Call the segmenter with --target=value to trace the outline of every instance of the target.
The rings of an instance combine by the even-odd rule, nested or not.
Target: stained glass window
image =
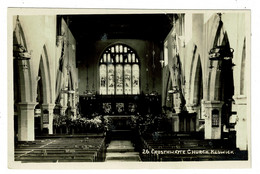
[[[124,67],[124,80],[125,94],[131,94],[131,66],[130,64],[126,64]]]
[[[132,79],[133,86],[133,90],[132,92],[133,94],[137,94],[141,93],[139,91],[139,68],[138,64],[134,64],[132,68],[133,68],[133,72],[132,77],[133,81]]]
[[[114,94],[114,86],[115,88],[114,82],[115,84],[114,79],[114,65],[110,64],[108,66],[108,94]]]
[[[122,64],[117,64],[116,67],[116,94],[123,94],[123,68]]]
[[[100,94],[107,94],[107,79],[106,75],[107,75],[106,69],[106,65],[102,64],[101,66],[100,64]]]
[[[127,46],[123,44],[116,44],[106,49],[103,54],[100,60],[100,66],[99,70],[100,78],[99,82],[100,84],[100,95],[121,95],[125,94],[127,95],[136,94],[140,94],[140,84],[139,80],[140,76],[139,61],[138,57],[134,50]]]
[[[131,54],[129,52],[128,57],[128,61],[131,62]]]

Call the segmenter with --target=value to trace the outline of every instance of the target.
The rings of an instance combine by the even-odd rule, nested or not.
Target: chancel
[[[249,98],[248,91],[250,87],[246,78],[250,72],[249,68],[249,48],[248,13],[239,11],[233,11],[229,13],[203,13],[181,12],[176,11],[167,13],[95,14],[20,15],[13,15],[13,95],[13,115],[14,161],[18,163],[49,162],[85,162],[172,161],[248,161],[249,149],[248,145],[249,139],[248,122],[250,115],[248,102]]]

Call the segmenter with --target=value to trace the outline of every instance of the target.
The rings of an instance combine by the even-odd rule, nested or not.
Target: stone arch
[[[30,61],[28,58],[27,60],[19,59],[19,55],[18,55],[21,50],[27,51],[28,50],[27,46],[27,42],[23,28],[18,16],[16,21],[16,25],[14,30],[13,33],[13,54],[14,60],[13,64],[14,72],[14,85],[16,85],[14,88],[14,92],[17,98],[15,101],[16,103],[21,102],[34,102],[33,92],[32,75],[31,70]]]
[[[51,79],[49,59],[46,46],[45,44],[42,48],[42,52],[40,56],[38,72],[37,83],[36,82],[37,88],[37,96],[38,108],[40,105],[41,110],[41,114],[40,119],[35,120],[35,126],[37,125],[39,126],[35,127],[35,133],[40,133],[36,131],[36,129],[40,130],[41,131],[40,132],[52,134],[52,114],[54,105],[53,104],[54,97],[53,94],[53,87]],[[48,112],[44,114],[45,110],[46,111]]]
[[[19,16],[17,16],[16,23],[13,33],[13,53],[14,61],[13,59],[14,77],[14,86],[15,84],[14,91],[14,104],[17,105],[17,113],[18,111],[17,117],[14,117],[14,125],[15,135],[18,135],[17,140],[20,141],[34,141],[34,108],[36,104],[35,102],[34,83],[32,73],[33,69],[32,68],[30,59],[31,57],[28,51],[27,42],[27,38],[24,31],[21,22],[20,24]]]
[[[210,100],[223,101],[228,96],[232,96],[234,91],[231,90],[235,90],[233,88],[233,81],[232,60],[217,60],[219,61],[214,61],[212,65],[213,65],[213,69],[211,70],[210,77]],[[229,45],[229,42],[227,32],[225,31],[223,35],[222,44],[223,45]],[[227,91],[227,90],[229,90],[228,94]]]
[[[48,57],[46,46],[44,44],[43,49],[40,59],[39,68],[39,70],[42,82],[43,94],[43,103],[52,103],[53,99],[52,92],[52,86],[50,72],[49,58]]]
[[[215,69],[211,69],[208,71],[208,75],[206,81],[206,85],[205,92],[204,96],[205,100],[214,100],[215,92],[214,88],[215,86],[217,73],[220,73],[216,70],[217,68],[219,63],[218,61],[210,62],[212,61],[207,61],[207,69],[208,67],[212,67]],[[215,43],[217,32],[219,25],[220,19],[218,15],[216,14],[213,18],[213,19],[210,26],[209,24],[208,35],[207,45],[207,51],[209,52],[212,47],[213,49],[213,47]],[[206,55],[206,59],[208,59],[208,55]]]
[[[244,38],[243,48],[242,53],[241,68],[240,81],[240,95],[245,95],[245,90],[246,92],[245,86],[246,88],[245,81],[246,76],[245,78],[246,72],[245,74],[246,68],[245,70],[246,66],[246,38]]]
[[[172,80],[170,76],[170,72],[166,74],[168,75],[166,76],[167,80],[165,94],[165,99],[164,99],[165,105],[166,107],[170,106],[169,107],[173,107],[173,94],[169,94],[169,90],[172,90],[173,86],[173,84]],[[172,109],[174,108],[170,108]]]
[[[202,67],[200,55],[196,54],[194,57],[194,60],[191,66],[191,72],[190,89],[190,104],[196,106],[200,103],[201,95],[203,96],[203,92],[202,91],[203,87],[203,78]],[[200,89],[201,87],[202,89]],[[202,94],[200,93],[202,92]]]
[[[224,100],[225,94],[225,90],[227,86],[225,86],[225,84],[224,79],[228,79],[226,78],[222,78],[227,76],[233,80],[233,74],[229,74],[234,72],[230,71],[232,64],[232,60],[218,60],[216,61],[208,61],[208,67],[210,67],[208,82],[208,94],[207,99],[210,100],[220,101]],[[211,35],[210,39],[210,49],[217,46],[218,45],[225,45],[229,47],[229,42],[228,35],[223,26],[223,21],[222,23],[221,18],[217,18],[219,19],[217,20],[215,18],[213,26],[216,22],[219,24],[218,25],[215,29],[215,35]],[[230,83],[226,81],[228,85]]]

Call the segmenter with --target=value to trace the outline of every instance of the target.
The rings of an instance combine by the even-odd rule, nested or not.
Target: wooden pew
[[[69,138],[65,139],[61,138],[62,139],[46,140],[36,141],[32,143],[19,143],[15,149],[15,160],[25,162],[87,162],[104,161],[105,157],[105,149],[104,138],[96,138],[98,139],[90,138],[86,139],[78,138],[73,139],[73,138],[69,139]]]

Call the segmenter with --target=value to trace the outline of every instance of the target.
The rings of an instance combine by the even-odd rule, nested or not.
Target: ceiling
[[[105,39],[138,39],[156,41],[163,41],[171,29],[172,27],[172,22],[173,14],[119,14],[113,15],[63,15],[63,17],[67,22],[71,31],[78,43],[89,41],[95,41]]]

